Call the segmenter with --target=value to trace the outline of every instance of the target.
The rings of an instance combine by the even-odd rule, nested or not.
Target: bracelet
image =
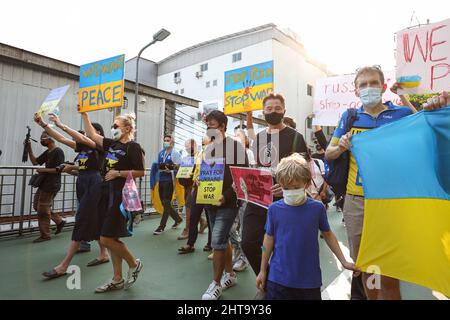
[[[67,131],[67,126],[65,125],[62,126],[63,131],[67,132],[65,131]]]
[[[46,128],[48,126],[47,122],[43,127],[42,125],[42,128]]]

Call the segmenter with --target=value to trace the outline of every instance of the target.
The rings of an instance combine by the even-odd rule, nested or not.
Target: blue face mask
[[[166,142],[163,143],[163,148],[166,149],[170,148],[170,143]]]
[[[360,98],[363,105],[368,108],[372,108],[379,104],[382,100],[382,90],[381,88],[371,87],[366,87],[368,88],[361,89],[360,92]]]

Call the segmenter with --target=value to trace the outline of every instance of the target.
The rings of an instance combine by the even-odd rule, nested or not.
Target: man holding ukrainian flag
[[[407,135],[398,136],[400,128],[396,131],[391,131],[391,136],[387,137],[387,142],[383,140],[386,145],[372,144],[371,148],[376,148],[370,158],[358,156],[362,154],[368,154],[368,140],[372,141],[377,139],[372,133],[378,134],[385,138],[387,125],[392,129],[392,123],[410,115],[414,112],[410,108],[394,106],[391,102],[382,103],[382,95],[387,89],[384,79],[384,75],[379,66],[372,66],[359,69],[355,77],[355,93],[361,100],[363,106],[356,110],[356,117],[352,119],[348,116],[348,111],[344,112],[326,152],[326,158],[331,161],[338,158],[346,151],[351,149],[350,161],[344,210],[344,219],[346,224],[350,253],[353,260],[366,271],[375,272],[368,269],[366,262],[377,262],[382,274],[379,283],[379,287],[370,285],[371,274],[363,273],[362,278],[366,294],[368,299],[401,299],[398,273],[383,270],[385,256],[377,260],[365,259],[383,246],[383,243],[370,241],[372,234],[368,232],[385,232],[385,230],[375,230],[369,227],[375,225],[374,220],[366,221],[368,210],[381,214],[386,208],[373,203],[371,199],[367,199],[366,191],[375,189],[380,192],[391,183],[392,176],[379,171],[383,167],[389,167],[390,162],[383,159],[388,156],[395,156],[394,153],[385,153],[384,147],[389,144],[389,140],[399,142]],[[392,216],[386,216],[387,224],[399,224],[403,221]],[[442,103],[431,102],[428,107],[430,111],[443,104]],[[376,178],[371,180],[365,178],[369,173]],[[423,112],[409,118],[423,117]],[[415,129],[415,127],[406,127],[406,131]],[[414,157],[404,160],[414,162]],[[396,171],[404,171],[401,165]],[[378,163],[374,163],[374,159],[381,159]],[[365,163],[363,172],[359,168]],[[417,172],[409,172],[408,175],[413,175]],[[375,128],[373,132],[362,133],[371,130]],[[408,198],[408,195],[400,195],[404,198]],[[361,133],[361,136],[351,138],[356,135]],[[376,166],[381,162],[384,166]],[[410,203],[410,199],[406,199],[406,203]],[[352,144],[357,146],[354,151]],[[365,185],[370,181],[369,188]],[[415,237],[413,233],[408,237]],[[375,129],[382,126],[382,129]],[[364,179],[364,186],[361,179]],[[372,246],[367,245],[368,241]],[[355,150],[357,155],[355,159]]]

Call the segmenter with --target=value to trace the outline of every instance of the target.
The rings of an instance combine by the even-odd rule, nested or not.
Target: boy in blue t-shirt
[[[321,300],[321,289],[322,283],[319,256],[318,231],[320,230],[328,246],[345,268],[359,273],[359,269],[352,263],[346,261],[334,233],[330,230],[324,205],[320,202],[307,198],[305,190],[311,182],[311,173],[307,162],[298,153],[281,160],[276,171],[276,179],[283,189],[284,199],[278,201],[269,206],[262,252],[261,270],[256,280],[256,284],[259,289],[266,289],[266,300],[273,300],[287,299],[292,300]],[[270,259],[270,269],[268,267]]]

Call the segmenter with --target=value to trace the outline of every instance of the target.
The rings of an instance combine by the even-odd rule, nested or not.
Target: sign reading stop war
[[[273,92],[273,61],[270,61],[253,65],[225,72],[224,103],[224,113],[228,115],[231,114],[263,109],[262,100],[268,95]]]
[[[219,204],[219,200],[222,194],[224,173],[225,166],[224,159],[216,159],[212,160],[203,161],[200,168],[199,179],[199,184],[197,196],[197,204],[208,204],[215,205]]]
[[[80,68],[80,87],[78,99],[79,108],[78,109],[79,112],[86,112],[108,108],[121,107],[123,104],[124,82],[124,77],[125,55],[120,55],[118,56],[95,62],[83,65]]]
[[[187,157],[183,159],[181,163],[177,173],[176,178],[192,178],[194,165],[194,157]]]
[[[313,125],[332,126],[337,126],[339,120],[343,112],[350,108],[358,108],[362,106],[360,99],[355,94],[355,89],[354,82],[355,74],[348,75],[344,75],[331,77],[321,78],[317,80],[313,102],[313,111],[315,116],[313,120]],[[401,105],[401,100],[398,95],[392,93],[389,89],[395,82],[395,75],[393,71],[384,72],[384,74],[388,89],[383,95],[383,102],[391,101],[396,105]]]
[[[273,185],[273,180],[271,171],[267,169],[259,169],[236,167],[230,167],[231,172],[236,191],[237,198],[244,201],[253,203],[259,206],[266,208],[271,204],[273,199],[271,189]]]
[[[450,91],[450,19],[447,20],[437,23],[425,25],[418,28],[408,29],[400,31],[396,34],[396,65],[397,63],[396,73],[397,81],[401,83],[401,89],[398,93],[408,93],[419,94],[439,92],[445,90]]]

